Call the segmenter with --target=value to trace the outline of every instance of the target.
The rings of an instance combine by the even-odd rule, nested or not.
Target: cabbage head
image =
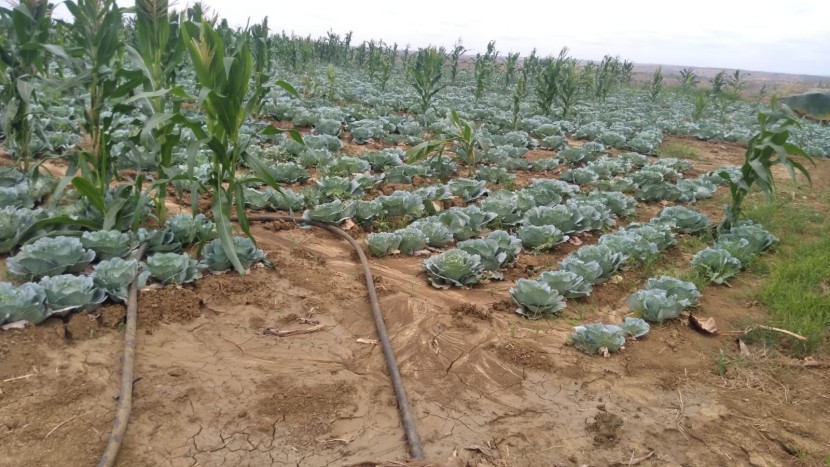
[[[149,276],[149,272],[145,270],[141,270],[139,262],[133,259],[125,260],[121,258],[115,258],[102,261],[95,266],[91,276],[95,285],[105,291],[112,300],[117,301],[126,302],[128,297],[129,288],[134,279],[138,278],[138,288],[140,289],[144,287]]]
[[[201,267],[198,262],[186,254],[168,253],[155,253],[147,258],[146,264],[147,269],[155,280],[164,285],[169,284],[183,284],[191,282],[201,277]]]
[[[42,287],[36,283],[27,283],[17,286],[8,282],[0,282],[0,324],[8,322],[24,321],[24,320],[36,325],[45,320],[48,316],[47,308],[45,302],[46,296]]]
[[[81,242],[84,247],[94,251],[98,260],[105,260],[118,257],[124,257],[130,252],[133,247],[133,235],[129,232],[122,232],[115,230],[101,230],[90,232],[84,232],[81,237]]]
[[[569,336],[568,342],[581,351],[590,355],[600,354],[607,356],[611,353],[616,353],[625,345],[625,331],[620,326],[596,323],[574,327],[574,333]]]
[[[549,249],[568,240],[570,237],[566,235],[556,227],[552,225],[543,225],[539,226],[531,225],[523,225],[517,230],[517,234],[520,239],[524,247],[532,250],[539,251]]]
[[[691,234],[697,233],[708,228],[710,224],[709,218],[704,214],[692,209],[681,206],[671,206],[663,209],[658,216],[661,219],[666,219],[674,221],[675,228],[682,233]]]
[[[84,249],[80,240],[73,237],[58,236],[42,238],[23,247],[18,254],[6,260],[9,272],[16,276],[28,279],[37,279],[45,276],[61,274],[65,272],[81,272],[95,257],[95,251]]]
[[[573,272],[561,270],[555,271],[545,271],[540,275],[539,280],[546,283],[550,288],[566,298],[577,298],[589,296],[593,289],[592,284],[586,281],[580,276]]]
[[[203,253],[203,262],[213,273],[220,273],[231,269],[233,266],[225,251],[219,239],[214,239],[205,246]],[[266,261],[266,255],[264,251],[257,248],[253,241],[247,237],[233,236],[233,246],[243,268],[246,269],[257,263]]]
[[[669,297],[673,297],[686,307],[696,306],[698,304],[701,294],[694,283],[677,279],[669,276],[661,276],[656,278],[648,278],[646,285],[646,289],[657,289],[664,290]]]
[[[483,266],[478,255],[474,255],[459,249],[452,249],[438,255],[429,258],[423,262],[423,266],[427,272],[432,285],[437,288],[449,288],[450,286],[463,287],[473,285],[481,281],[482,278]]]
[[[698,252],[691,260],[691,264],[700,275],[713,283],[722,285],[727,284],[727,280],[735,277],[742,267],[741,261],[731,255],[727,250],[709,247]]]
[[[379,232],[377,233],[370,233],[367,238],[367,248],[371,254],[377,257],[381,257],[398,251],[402,238],[400,234],[392,232]]]
[[[401,237],[401,241],[399,247],[398,247],[401,252],[408,255],[412,255],[426,247],[429,239],[422,231],[417,228],[412,226],[405,227],[407,228],[397,230],[395,233]]]
[[[543,281],[527,279],[519,279],[516,283],[516,287],[510,289],[509,292],[515,303],[520,307],[517,311],[517,313],[529,319],[535,320],[547,315],[557,315],[566,305],[565,299]]]
[[[684,302],[680,301],[677,297],[668,295],[667,291],[660,289],[644,289],[636,292],[630,296],[627,301],[628,307],[639,316],[650,322],[661,323],[666,320],[677,318],[686,306]]]
[[[428,237],[427,245],[436,248],[441,248],[449,244],[453,241],[453,234],[449,229],[449,228],[437,220],[429,220],[436,218],[431,218],[413,222],[410,226],[418,229]]]
[[[97,287],[91,276],[79,276],[67,274],[44,277],[39,282],[46,295],[46,303],[50,310],[50,314],[55,313],[61,313],[73,310],[82,309],[89,311],[95,308],[107,298],[104,290]]]
[[[354,216],[354,203],[350,201],[345,202],[340,200],[336,200],[328,203],[323,203],[310,210],[306,210],[303,214],[303,218],[305,219],[323,222],[329,224],[337,225]]]

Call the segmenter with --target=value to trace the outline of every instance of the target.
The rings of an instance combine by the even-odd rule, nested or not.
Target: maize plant
[[[801,172],[811,184],[811,177],[805,166],[790,156],[794,155],[802,157],[815,166],[813,159],[799,146],[789,141],[793,131],[800,126],[793,112],[788,107],[779,105],[776,99],[773,99],[771,112],[759,112],[757,118],[761,129],[749,140],[744,163],[741,168],[740,177],[732,177],[722,172],[720,176],[729,181],[732,203],[725,208],[726,215],[718,229],[722,231],[728,230],[741,218],[743,202],[754,184],[758,186],[768,199],[772,200],[775,194],[775,185],[771,167],[778,164],[784,166],[794,183],[796,179],[796,171]]]
[[[249,94],[249,86],[253,71],[253,59],[247,40],[241,38],[233,49],[227,49],[219,33],[207,21],[200,23],[186,22],[182,29],[182,35],[196,73],[196,79],[200,88],[200,103],[207,117],[207,132],[197,123],[191,123],[189,127],[198,138],[205,141],[212,154],[211,165],[213,171],[209,175],[208,188],[212,196],[212,211],[220,243],[234,268],[241,274],[245,271],[234,247],[231,220],[231,207],[235,205],[241,229],[253,240],[245,212],[245,186],[235,177],[243,160],[260,180],[277,189],[277,183],[263,163],[247,151],[249,140],[240,138],[240,128],[262,98],[265,90],[259,85]],[[296,96],[296,91],[284,81],[276,83]],[[303,140],[295,133],[295,139]],[[269,126],[271,133],[277,131]]]
[[[0,43],[0,60],[4,66],[5,72],[1,82],[5,84],[2,94],[3,109],[0,113],[0,128],[7,137],[7,146],[26,172],[31,159],[31,139],[40,120],[32,113],[33,105],[37,100],[35,82],[48,68],[48,57],[42,46],[49,41],[51,29],[51,16],[54,5],[43,0],[26,0],[9,8],[0,8],[0,23],[5,31],[7,40]]]
[[[454,46],[453,50],[449,53],[450,63],[450,78],[452,83],[456,82],[457,75],[460,57],[468,50],[462,45],[460,39]]]
[[[469,122],[462,121],[457,112],[453,110],[450,116],[454,128],[441,139],[424,142],[413,147],[407,152],[407,162],[411,163],[423,160],[431,156],[441,157],[447,145],[452,145],[452,152],[457,160],[465,164],[468,170],[468,174],[471,178],[475,173],[477,162],[477,152],[480,145],[473,127]]]
[[[495,41],[490,41],[487,46],[487,51],[483,54],[477,54],[474,63],[475,89],[474,95],[477,102],[483,95],[495,68],[498,53],[495,49]]]
[[[423,115],[431,106],[435,97],[446,85],[441,84],[443,63],[446,57],[445,50],[441,48],[428,47],[419,49],[415,57],[415,63],[411,66],[412,84],[420,100],[420,110]]]
[[[155,204],[157,217],[162,224],[166,219],[166,180],[171,176],[168,172],[173,164],[173,151],[181,140],[181,133],[172,117],[179,112],[180,101],[167,92],[175,78],[176,68],[179,64],[184,52],[184,45],[181,39],[178,16],[169,12],[169,0],[136,0],[135,5],[136,18],[135,22],[134,43],[126,47],[136,66],[143,71],[143,88],[150,96],[138,102],[139,107],[147,120],[147,127],[139,134],[138,142],[149,152],[155,155],[158,161],[157,172],[158,185],[155,190]],[[177,90],[180,96],[184,91]]]

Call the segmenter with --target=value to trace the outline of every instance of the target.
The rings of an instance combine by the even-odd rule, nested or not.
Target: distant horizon
[[[322,37],[330,30],[342,36],[352,30],[354,44],[375,39],[413,49],[430,45],[451,47],[459,38],[472,55],[485,50],[488,42],[493,39],[502,56],[509,52],[519,52],[524,58],[536,47],[540,56],[556,55],[563,46],[569,46],[571,56],[584,60],[598,61],[607,54],[640,64],[753,71],[830,78],[830,29],[825,24],[830,15],[830,2],[817,0],[793,0],[771,13],[766,9],[748,7],[741,2],[700,0],[691,8],[669,11],[662,2],[643,0],[620,2],[605,0],[587,0],[579,4],[542,4],[529,0],[514,0],[508,9],[494,9],[458,2],[423,0],[410,7],[379,0],[363,0],[353,7],[334,0],[318,0],[300,13],[280,8],[280,4],[250,0],[210,0],[203,2],[234,28],[256,23],[268,16],[270,29],[303,36]],[[62,3],[56,10],[56,17],[69,18],[68,10]],[[133,6],[135,1],[119,0],[121,6]],[[182,10],[190,4],[174,5]]]

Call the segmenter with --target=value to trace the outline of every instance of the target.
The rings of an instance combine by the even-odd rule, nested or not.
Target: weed
[[[667,142],[660,148],[661,155],[667,157],[673,157],[685,159],[698,160],[700,157],[700,151],[697,149],[679,142]]]
[[[826,291],[830,285],[830,233],[825,233],[819,241],[798,244],[790,250],[780,253],[777,258],[771,260],[769,276],[760,289],[759,300],[769,310],[776,325],[805,336],[808,340],[796,342],[791,350],[798,354],[810,354],[820,349],[830,324],[830,294]]]
[[[763,276],[764,280],[754,292],[754,298],[768,309],[771,315],[771,324],[797,333],[807,337],[807,341],[796,342],[788,349],[799,356],[821,351],[830,323],[830,296],[828,292],[830,272],[830,221],[827,217],[827,209],[818,209],[806,204],[795,204],[783,197],[771,203],[757,203],[748,207],[746,213],[748,218],[760,223],[780,238],[780,244],[775,254],[753,260],[748,269],[756,275]],[[751,338],[771,345],[788,339],[776,333],[753,331]],[[830,202],[830,194],[821,194],[822,201]]]

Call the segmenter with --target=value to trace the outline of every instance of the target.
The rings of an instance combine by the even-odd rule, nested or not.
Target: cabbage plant
[[[498,216],[494,221],[501,225],[507,226],[514,225],[520,222],[522,218],[522,213],[518,212],[518,202],[517,195],[508,191],[500,191],[477,203],[482,210],[494,213]]]
[[[668,294],[666,290],[660,289],[644,289],[636,292],[628,298],[627,303],[630,309],[646,320],[652,322],[661,323],[666,320],[677,318],[687,305],[676,296]]]
[[[489,242],[492,242],[496,244],[499,250],[505,252],[507,256],[502,266],[512,266],[516,261],[522,249],[522,243],[520,239],[502,230],[494,230],[484,238]]]
[[[565,308],[566,304],[565,299],[554,290],[546,283],[541,281],[526,279],[519,279],[516,283],[515,287],[510,289],[509,292],[514,302],[520,307],[517,311],[517,313],[529,319],[538,319],[546,315],[556,315]]]
[[[147,251],[150,253],[173,252],[179,251],[182,245],[173,232],[168,227],[161,230],[147,230],[143,228],[139,228],[137,235],[137,242],[140,244],[147,244]]]
[[[203,264],[214,273],[220,273],[231,269],[233,266],[219,239],[215,239],[205,245],[203,253]],[[264,251],[257,248],[253,241],[247,237],[233,236],[233,246],[242,267],[246,269],[257,263],[266,261],[266,255]]]
[[[182,213],[169,217],[165,223],[166,228],[171,232],[178,242],[184,245],[189,245],[198,241],[203,242],[209,240],[216,236],[215,224],[209,220],[202,214],[198,214],[194,216]],[[265,194],[269,194],[269,190],[266,190]]]
[[[449,288],[450,286],[463,287],[473,285],[481,281],[483,277],[483,266],[478,255],[471,254],[465,251],[458,249],[452,249],[437,255],[429,258],[423,262],[423,266],[427,272],[432,285],[437,288]]]
[[[538,193],[545,192],[558,195],[560,197],[560,201],[556,201],[551,204],[558,204],[563,199],[568,198],[580,192],[579,186],[571,184],[561,180],[555,179],[542,178],[531,180],[531,184],[528,188]]]
[[[664,290],[668,296],[674,298],[685,307],[695,306],[698,304],[701,294],[694,283],[677,279],[669,276],[661,276],[654,278],[648,278],[646,285],[646,289],[655,289]]]
[[[575,227],[579,232],[593,230],[600,230],[606,227],[615,225],[616,221],[613,218],[610,209],[602,202],[595,199],[577,198],[573,198],[566,201],[566,206],[575,216],[578,215],[579,220]]]
[[[554,226],[565,234],[569,235],[580,231],[580,224],[584,218],[578,210],[562,204],[554,206],[542,206],[529,209],[524,215],[523,224],[528,225],[539,226],[550,225]]]
[[[482,180],[476,180],[465,178],[456,178],[449,181],[447,185],[452,194],[460,198],[466,203],[473,201],[483,196],[488,192],[485,188],[486,181]]]
[[[725,250],[740,261],[743,267],[746,267],[752,259],[757,253],[746,238],[734,237],[721,235],[714,244],[714,248]]]
[[[379,232],[377,233],[370,233],[367,237],[367,248],[372,255],[380,257],[400,251],[398,249],[402,240],[402,236],[398,233],[392,232]]]
[[[622,229],[620,229],[616,232],[623,235],[633,235],[642,238],[645,242],[654,243],[659,251],[664,251],[668,248],[678,243],[672,232],[672,224],[658,223],[646,224],[636,223],[632,223]]]
[[[550,288],[566,298],[578,298],[590,295],[593,289],[592,284],[586,281],[582,277],[571,271],[559,270],[555,271],[545,271],[539,277],[539,281],[545,282]]]
[[[347,176],[351,176],[352,174],[365,173],[370,171],[370,164],[366,161],[355,157],[347,156],[341,156],[325,167],[325,171],[327,175]]]
[[[707,199],[713,197],[718,187],[713,183],[705,179],[704,178],[692,180],[686,179],[682,179],[677,182],[676,185],[681,194],[681,201],[694,203],[701,199]]]
[[[539,251],[549,249],[568,240],[570,237],[566,235],[556,227],[552,225],[543,225],[539,226],[533,225],[523,225],[517,230],[517,234],[521,241],[524,247],[532,250]]]
[[[506,252],[500,250],[496,242],[489,242],[484,239],[470,239],[458,243],[457,248],[467,252],[473,255],[479,255],[483,271],[493,272],[497,272],[506,261],[507,257]],[[497,274],[493,276],[501,279],[501,275]]]
[[[286,188],[283,188],[279,191],[269,192],[267,189],[266,192],[271,193],[270,198],[270,204],[273,209],[278,210],[282,210],[292,212],[301,210],[306,207],[306,202],[305,198],[302,194]]]
[[[105,291],[96,286],[91,276],[80,276],[69,274],[63,274],[54,276],[44,277],[40,280],[39,284],[43,289],[46,296],[46,302],[51,314],[65,312],[78,309],[83,309],[89,311],[95,308],[106,299]]]
[[[758,254],[767,251],[779,242],[779,239],[759,225],[755,224],[750,221],[742,221],[734,223],[730,230],[724,232],[719,235],[718,240],[736,239],[741,238],[746,239],[749,243],[748,249],[754,254]]]
[[[602,204],[613,214],[621,218],[633,216],[636,212],[636,208],[637,204],[634,198],[617,191],[592,191],[585,199],[590,202]]]
[[[586,282],[593,285],[601,283],[606,280],[603,276],[604,271],[603,266],[596,261],[586,261],[571,255],[559,262],[560,270],[569,271],[581,277]]]
[[[330,224],[337,225],[354,216],[354,203],[350,201],[335,200],[331,202],[319,204],[315,208],[304,211],[302,218],[322,222]]]
[[[709,218],[704,214],[692,209],[682,206],[671,206],[663,209],[657,218],[664,219],[668,219],[674,221],[675,229],[683,233],[692,234],[702,231],[708,228],[710,224]]]
[[[51,275],[61,274],[65,272],[80,272],[95,259],[95,251],[84,249],[80,240],[73,237],[58,236],[49,238],[42,238],[30,244],[24,245],[18,254],[5,260],[10,273],[16,276],[32,280]]]
[[[628,258],[626,254],[614,251],[610,247],[603,245],[585,245],[574,252],[566,259],[571,258],[578,259],[585,263],[594,262],[600,265],[602,271],[597,280],[606,280],[611,277]]]
[[[353,198],[360,198],[363,194],[363,189],[355,180],[337,176],[321,177],[316,183],[317,189],[321,200],[329,201],[337,199],[343,200]]]
[[[718,248],[713,248],[709,247],[698,252],[691,260],[691,264],[700,275],[713,283],[723,285],[728,285],[727,280],[735,277],[742,267],[741,262],[726,250]]]
[[[14,249],[20,242],[27,229],[43,216],[45,213],[39,209],[36,210],[22,209],[11,207],[0,208],[0,254],[8,253]]]
[[[412,226],[405,227],[407,228],[397,230],[396,233],[402,238],[398,249],[403,253],[409,255],[413,255],[417,252],[426,248],[429,238],[422,231],[417,228]]]
[[[25,283],[19,286],[8,282],[0,282],[0,325],[6,322],[27,321],[33,324],[38,324],[48,317],[48,313],[45,303],[46,296],[42,287],[36,283]]]
[[[269,172],[277,183],[285,183],[290,184],[307,180],[311,176],[304,168],[297,164],[292,162],[287,162],[283,163],[276,163],[269,166]]]
[[[600,354],[607,356],[611,353],[616,353],[625,345],[625,332],[621,326],[595,323],[574,327],[574,333],[569,336],[568,342],[581,351],[590,355]]]
[[[629,258],[640,263],[646,263],[655,258],[660,253],[657,244],[638,234],[634,231],[619,231],[617,232],[602,235],[599,240],[599,244],[609,247],[612,251],[630,256]]]
[[[375,218],[382,217],[385,213],[383,206],[378,200],[374,199],[375,200],[359,200],[355,201],[355,213],[354,218],[360,223],[365,225],[371,223]]]
[[[199,263],[186,254],[168,253],[155,253],[148,257],[146,263],[147,269],[155,280],[164,285],[169,284],[183,284],[191,282],[202,277]]]
[[[477,180],[479,180],[496,185],[503,185],[512,183],[516,176],[503,168],[497,167],[481,166],[475,174]]]
[[[648,334],[650,330],[650,325],[643,319],[632,317],[626,317],[623,324],[621,327],[626,336],[636,339]]]
[[[424,219],[419,221],[413,222],[410,226],[418,229],[427,236],[427,245],[436,248],[441,248],[449,244],[453,241],[453,234],[449,229],[449,228],[437,220]]]
[[[403,153],[396,148],[391,150],[387,149],[380,151],[368,151],[363,153],[360,157],[369,163],[372,170],[376,172],[383,172],[388,168],[402,165],[402,159]]]
[[[121,258],[115,258],[102,261],[95,266],[91,276],[95,285],[105,291],[111,300],[126,302],[128,296],[129,288],[135,278],[139,279],[137,284],[139,289],[144,287],[149,276],[149,271],[141,270],[139,262],[133,259],[125,260]]]
[[[105,260],[113,258],[126,256],[133,249],[133,237],[131,233],[114,230],[97,230],[99,231],[84,232],[81,237],[81,242],[84,247],[94,251],[98,260]]]
[[[393,195],[381,196],[377,198],[383,206],[387,214],[394,217],[401,216],[409,216],[414,218],[418,218],[424,215],[424,201],[422,197],[416,194],[404,191],[396,191],[391,194]]]
[[[560,176],[562,180],[579,185],[587,185],[592,184],[601,178],[592,168],[586,167],[580,167],[567,170],[561,173]]]
[[[446,212],[451,212],[456,209],[459,212],[465,213],[469,221],[459,230],[454,232],[455,238],[459,240],[465,240],[481,233],[496,217],[495,213],[484,211],[474,204],[465,208],[454,208]]]

